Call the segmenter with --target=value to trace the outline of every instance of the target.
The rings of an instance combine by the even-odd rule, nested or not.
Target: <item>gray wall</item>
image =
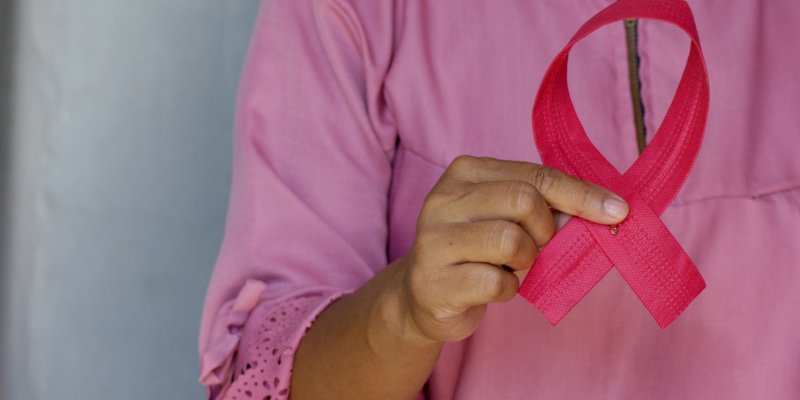
[[[4,251],[0,260],[2,342],[0,396],[3,400],[76,399],[201,399],[203,390],[197,383],[196,335],[205,287],[221,241],[229,182],[231,129],[238,76],[258,3],[254,0],[221,1],[185,0],[17,0],[13,11],[10,0],[0,0],[0,34],[6,39],[13,32],[10,71],[0,70],[0,204],[4,204],[0,229]],[[1,57],[10,55],[6,45]]]

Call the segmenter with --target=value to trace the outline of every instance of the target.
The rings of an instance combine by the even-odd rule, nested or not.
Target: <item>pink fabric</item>
[[[660,326],[664,328],[677,318],[689,304],[706,286],[694,263],[658,217],[677,194],[691,170],[701,144],[707,118],[709,103],[708,76],[691,10],[684,1],[666,0],[619,0],[600,12],[584,24],[552,63],[540,85],[532,113],[535,141],[544,164],[605,187],[622,196],[631,208],[625,220],[613,227],[598,224],[579,218],[572,218],[545,247],[521,285],[519,293],[533,304],[555,325],[612,269],[616,268]],[[603,26],[630,18],[645,18],[664,21],[676,25],[691,37],[691,49],[684,72],[669,110],[651,143],[623,176],[600,154],[588,138],[572,106],[567,83],[567,61],[570,50],[575,44]]]
[[[291,378],[291,354],[310,323],[327,304],[359,287],[380,269],[409,250],[421,202],[449,162],[461,153],[540,163],[530,135],[530,106],[548,63],[586,20],[612,2],[608,0],[543,1],[267,0],[261,7],[242,78],[237,111],[233,181],[225,237],[208,291],[199,340],[202,370],[213,397],[241,398],[258,383],[269,396],[279,396]],[[661,330],[614,268],[555,327],[520,296],[506,304],[491,304],[478,331],[467,340],[447,345],[423,393],[429,399],[543,398],[686,399],[800,399],[800,245],[800,113],[799,54],[795,40],[800,36],[800,1],[691,1],[711,80],[711,102],[703,146],[681,191],[660,218],[699,268],[709,287],[667,329]],[[568,85],[577,113],[591,141],[615,169],[625,171],[638,157],[631,109],[623,25],[619,23],[602,28],[572,48]],[[641,20],[639,37],[645,118],[649,138],[664,118],[686,61],[689,40],[680,30],[664,22]],[[280,342],[275,356],[259,355],[256,342]],[[248,281],[264,283],[258,297],[245,289]],[[249,312],[233,311],[241,292],[241,305],[256,305]]]

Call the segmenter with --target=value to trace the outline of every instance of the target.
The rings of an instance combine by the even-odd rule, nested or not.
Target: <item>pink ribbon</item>
[[[544,164],[605,187],[623,197],[631,207],[628,217],[613,228],[573,216],[543,249],[518,292],[544,314],[554,326],[612,269],[616,268],[660,326],[664,329],[681,314],[689,304],[705,287],[705,282],[692,261],[658,217],[673,200],[688,176],[700,147],[709,108],[709,89],[708,76],[691,10],[684,0],[620,0],[605,8],[584,24],[552,62],[543,79],[534,102],[532,117],[535,142]],[[622,175],[603,157],[589,139],[579,121],[570,98],[567,85],[568,54],[573,45],[602,26],[629,18],[641,18],[659,20],[674,24],[690,36],[691,46],[685,69],[674,98],[656,135],[633,165]]]

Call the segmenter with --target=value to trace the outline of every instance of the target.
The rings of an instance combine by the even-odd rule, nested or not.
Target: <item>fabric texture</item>
[[[198,343],[203,375],[211,398],[286,398],[291,377],[292,355],[306,329],[327,305],[361,286],[386,265],[406,253],[413,242],[416,219],[425,196],[450,162],[460,154],[542,163],[531,136],[531,104],[549,64],[583,23],[613,2],[609,0],[546,1],[270,0],[262,2],[241,82],[234,139],[234,168],[225,238],[208,289]],[[800,37],[800,2],[774,1],[731,2],[690,0],[710,77],[710,105],[703,145],[681,190],[666,204],[659,218],[704,277],[707,287],[666,330],[658,326],[617,269],[611,269],[555,327],[520,295],[505,304],[491,304],[474,336],[446,345],[422,394],[428,399],[608,398],[621,399],[795,399],[800,397],[800,312],[800,222],[800,116],[795,109],[800,102],[800,58],[794,38]],[[626,171],[639,158],[631,108],[624,28],[622,21],[600,28],[570,49],[568,89],[577,115],[591,142],[616,171]],[[638,36],[646,130],[654,133],[668,112],[691,48],[686,33],[663,21],[641,19]]]

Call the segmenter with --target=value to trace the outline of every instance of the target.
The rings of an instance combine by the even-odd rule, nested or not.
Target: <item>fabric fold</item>
[[[225,330],[214,330],[221,333],[216,337],[212,337],[210,346],[202,357],[200,382],[205,385],[218,385],[228,381],[231,376],[233,359],[241,337],[242,328],[252,310],[257,306],[267,286],[260,280],[251,279],[246,282],[233,302],[226,305],[221,309],[221,314],[227,316],[220,319],[226,324]]]

